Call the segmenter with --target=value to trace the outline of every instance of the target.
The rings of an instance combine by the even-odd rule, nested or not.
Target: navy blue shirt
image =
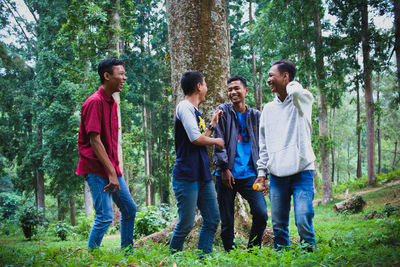
[[[190,102],[185,100],[180,102],[177,107],[175,117],[175,126],[174,124],[175,137],[176,163],[172,171],[172,174],[175,179],[190,181],[208,181],[212,180],[210,169],[209,159],[206,146],[201,146],[195,145],[191,142],[195,140],[202,134],[205,135],[205,124],[202,115]]]

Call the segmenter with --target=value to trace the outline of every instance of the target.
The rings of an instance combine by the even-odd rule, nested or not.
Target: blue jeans
[[[204,254],[211,253],[214,236],[219,224],[220,218],[217,202],[215,189],[213,181],[196,181],[192,182],[188,181],[173,179],[172,182],[173,189],[176,197],[179,217],[178,222],[171,237],[170,248],[173,252],[182,250],[184,242],[186,237],[192,229],[194,222],[196,210],[196,205],[199,209],[203,220],[199,236],[198,249]]]
[[[234,202],[237,191],[248,201],[253,219],[249,237],[248,248],[255,246],[261,246],[263,234],[266,227],[268,218],[266,201],[262,192],[255,191],[252,187],[257,177],[252,177],[244,179],[235,179],[235,183],[233,186],[233,190],[223,185],[221,176],[216,176],[216,192],[217,190],[219,208],[221,216],[221,236],[225,250],[228,251],[234,248]]]
[[[274,247],[278,250],[290,246],[288,226],[289,224],[289,216],[291,205],[291,195],[293,195],[295,221],[301,241],[309,244],[315,247],[315,237],[313,227],[314,207],[313,209],[314,187],[313,180],[314,174],[314,170],[306,170],[291,176],[283,177],[277,177],[271,174],[270,177],[270,189],[271,211],[271,216],[274,235]]]
[[[112,201],[114,201],[121,213],[121,248],[133,247],[133,237],[134,223],[137,207],[130,194],[127,186],[122,176],[118,178],[121,190],[119,193],[115,192],[111,194],[108,192],[104,192],[104,187],[109,183],[108,179],[103,178],[94,174],[90,173],[85,177],[90,189],[96,214],[94,223],[89,237],[88,248],[91,249],[95,249],[100,247],[103,237],[113,220],[113,208]]]

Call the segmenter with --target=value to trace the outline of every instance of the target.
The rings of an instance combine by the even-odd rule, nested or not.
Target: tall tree
[[[316,80],[318,87],[319,126],[319,132],[320,142],[319,146],[320,150],[321,172],[322,176],[322,192],[323,190],[322,203],[325,204],[330,203],[333,199],[330,172],[329,150],[328,143],[329,135],[327,121],[327,103],[325,92],[326,90],[325,71],[322,47],[322,36],[321,15],[322,11],[321,2],[314,6],[313,16],[315,36],[315,49],[316,71]]]
[[[230,65],[228,36],[228,27],[226,13],[226,4],[224,0],[191,0],[187,1],[167,0],[167,10],[169,41],[169,45],[171,53],[172,86],[175,104],[183,98],[183,93],[180,89],[179,83],[182,73],[189,70],[197,70],[203,73],[207,82],[208,92],[207,102],[203,103],[201,108],[206,118],[210,119],[215,106],[227,101],[227,95],[224,90],[226,81],[229,75]]]

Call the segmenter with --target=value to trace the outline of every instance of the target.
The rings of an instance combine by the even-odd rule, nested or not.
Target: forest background
[[[124,59],[128,79],[121,94],[120,111],[122,138],[123,173],[140,211],[150,206],[176,205],[170,184],[172,168],[174,164],[173,116],[179,88],[173,85],[170,45],[172,38],[169,34],[167,21],[169,9],[166,2],[145,0],[135,1],[115,0],[93,1],[26,0],[22,1],[0,0],[0,203],[2,220],[16,221],[23,208],[33,206],[42,208],[47,222],[67,221],[74,225],[88,217],[92,210],[89,192],[82,177],[74,174],[78,159],[77,144],[81,104],[100,86],[96,67],[101,59],[112,56]],[[400,134],[399,102],[400,98],[399,0],[339,1],[335,0],[279,1],[268,0],[250,1],[232,1],[222,1],[228,27],[229,73],[243,75],[249,82],[250,92],[246,100],[248,105],[259,109],[274,98],[266,82],[269,66],[273,61],[283,58],[292,60],[298,67],[297,79],[315,95],[313,114],[313,145],[317,158],[316,190],[320,195],[324,204],[332,202],[332,185],[345,185],[350,181],[366,184],[376,184],[376,174],[389,172],[400,168],[398,145]],[[211,104],[219,101],[212,93],[226,94],[224,86],[210,86]],[[207,106],[203,111],[208,121],[211,108]]]

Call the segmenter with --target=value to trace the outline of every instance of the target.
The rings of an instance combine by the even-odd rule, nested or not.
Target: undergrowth
[[[342,200],[335,199],[333,204],[315,207],[314,229],[316,234],[317,248],[313,253],[308,253],[299,245],[293,245],[292,250],[277,252],[269,246],[249,251],[245,249],[246,240],[238,240],[239,247],[227,253],[223,249],[217,235],[212,254],[201,258],[196,250],[187,248],[197,246],[193,244],[186,244],[185,249],[181,252],[171,255],[166,245],[162,245],[149,243],[142,248],[134,248],[131,253],[127,255],[119,249],[119,238],[104,239],[101,249],[90,254],[86,251],[87,239],[73,239],[59,242],[59,238],[51,236],[36,236],[30,241],[26,241],[21,232],[17,233],[15,228],[11,228],[5,235],[4,224],[1,228],[0,243],[0,265],[27,266],[171,266],[232,266],[394,266],[400,265],[400,220],[399,207],[400,185],[396,185],[363,195],[367,203],[363,212],[356,214],[347,213],[341,214],[334,213],[332,205]],[[293,214],[291,212],[289,235],[297,235],[297,230],[294,224]],[[378,216],[366,216],[373,213],[380,215]]]

